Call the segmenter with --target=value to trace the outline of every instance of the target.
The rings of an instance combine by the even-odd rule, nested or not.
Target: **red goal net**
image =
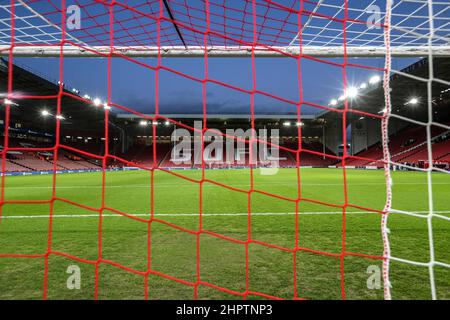
[[[385,299],[391,299],[390,267],[393,262],[427,268],[431,298],[437,298],[435,268],[450,268],[449,263],[436,257],[433,244],[433,220],[449,221],[448,215],[433,211],[433,172],[448,174],[448,159],[445,154],[446,133],[450,124],[433,121],[436,83],[441,96],[450,84],[443,71],[436,70],[433,61],[449,55],[449,4],[444,1],[423,1],[415,4],[409,1],[291,0],[287,1],[257,0],[234,1],[218,0],[119,0],[113,1],[91,0],[7,0],[0,5],[0,54],[4,57],[7,79],[2,80],[4,138],[2,144],[2,169],[0,209],[9,204],[49,204],[47,245],[44,251],[25,254],[0,250],[0,258],[44,258],[42,298],[48,298],[49,261],[53,255],[94,266],[94,300],[99,297],[100,265],[109,265],[142,277],[142,296],[149,299],[149,277],[157,276],[192,288],[192,298],[199,299],[198,289],[204,286],[244,299],[257,297],[278,299],[282,296],[252,288],[249,246],[256,244],[291,255],[292,299],[308,298],[297,287],[303,272],[299,268],[299,253],[303,252],[334,258],[339,268],[340,299],[347,298],[346,258],[359,257],[381,263]],[[211,85],[249,98],[248,128],[254,130],[247,139],[231,138],[245,143],[249,149],[247,157],[252,158],[253,143],[262,143],[279,150],[280,154],[291,154],[297,196],[286,196],[260,189],[255,181],[258,164],[249,163],[249,188],[208,178],[205,172],[211,167],[202,156],[197,168],[201,174],[197,179],[163,166],[157,139],[157,124],[166,123],[199,135],[202,155],[208,144],[204,135],[210,128],[208,117],[216,111],[209,104]],[[152,202],[146,216],[135,215],[107,205],[107,172],[118,163],[148,171],[150,196],[153,202],[154,179],[157,172],[164,172],[196,187],[198,194],[198,223],[195,228],[188,228],[161,216]],[[61,202],[84,209],[98,216],[97,257],[89,258],[53,248],[54,205]],[[110,213],[134,220],[147,226],[146,269],[139,269],[105,257],[103,253],[103,222]],[[152,231],[156,223],[195,237],[195,280],[189,280],[160,271],[152,266]],[[247,196],[247,233],[245,239],[210,230],[203,225],[206,182]],[[208,235],[242,248],[244,253],[245,283],[242,291],[203,278],[202,235]],[[65,154],[72,152],[95,161],[102,173],[100,206],[92,206],[58,195],[58,177],[66,159]],[[295,238],[290,247],[254,238],[252,232],[253,202],[255,195],[263,195],[294,207]],[[18,163],[13,157],[15,153],[36,153],[51,165],[52,183],[49,199],[29,200],[26,194],[21,199],[9,199],[6,195],[8,187],[7,173]],[[12,138],[11,113],[25,101],[36,103],[44,100],[56,100],[55,113],[44,111],[55,120],[55,144],[50,146],[17,144]],[[341,216],[339,253],[302,245],[302,232],[299,221],[303,203],[325,206]],[[200,115],[201,129],[167,114],[160,106],[163,94],[160,87],[161,72],[169,73],[201,87]],[[114,92],[112,66],[115,60],[123,60],[138,68],[152,71],[154,75],[153,100],[148,102],[149,112],[117,101]],[[429,253],[427,261],[420,262],[404,258],[391,251],[388,217],[392,213],[422,219],[427,224]],[[101,155],[66,141],[62,127],[65,120],[64,106],[69,100],[101,110],[97,120],[105,124],[101,133]],[[149,128],[148,137],[152,140],[150,161],[144,165],[111,151],[113,139],[121,139],[120,130],[111,126],[111,108],[130,115]],[[311,157],[329,159],[327,163],[342,174],[344,202],[336,203],[302,194],[302,167]],[[397,209],[392,202],[392,170],[419,170],[428,176],[426,183],[430,206],[422,213]],[[16,72],[16,60],[28,57],[56,58],[58,62],[57,93],[18,92],[16,88],[20,80]],[[295,143],[281,145],[263,141],[256,134],[260,97],[288,105],[292,121],[279,126],[295,126]],[[67,60],[76,58],[105,60],[106,97],[103,101],[67,86]],[[354,204],[348,194],[347,171],[358,167],[376,168],[384,172],[384,198],[382,207]],[[349,247],[347,236],[347,216],[359,211],[381,215],[380,239],[383,250],[377,254],[367,254]],[[333,114],[339,119],[335,134],[340,141],[332,154],[324,149],[310,148],[303,138],[304,108],[312,108],[322,115]],[[342,95],[326,103],[311,101],[305,86],[308,81],[301,68],[309,62],[339,70]],[[294,67],[289,70],[298,81],[296,99],[270,90],[276,83],[258,78],[258,58],[289,59]],[[427,118],[401,114],[393,102],[391,82],[399,77],[410,78],[424,86],[422,102]],[[210,70],[211,60],[217,58],[247,58],[251,67],[245,76],[249,83],[243,86],[216,77]],[[410,146],[393,149],[389,123],[394,120],[424,128],[423,141],[413,141]],[[355,121],[369,119],[378,123],[379,144],[372,149],[356,150],[357,142],[353,137],[360,130]],[[426,57],[426,74],[410,74],[408,70],[399,70],[393,61],[394,57]],[[175,63],[165,63],[170,58],[202,59],[203,75]],[[352,99],[368,88],[379,90],[375,110],[362,100],[360,106]],[[373,75],[366,83],[355,86],[353,75],[356,71]],[[432,146],[441,141],[445,144],[438,160]],[[419,160],[411,157],[418,149],[422,152]],[[367,58],[377,58],[377,64],[369,63]],[[352,123],[352,138],[347,131]],[[408,100],[411,106],[418,101]],[[231,136],[220,133],[224,139]]]

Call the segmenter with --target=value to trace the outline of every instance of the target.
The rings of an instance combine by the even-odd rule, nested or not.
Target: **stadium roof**
[[[59,88],[58,84],[50,81],[21,67],[14,65],[13,70],[13,85],[14,105],[10,109],[12,122],[20,121],[24,124],[33,124],[33,126],[45,130],[54,130],[56,121],[55,117],[57,113],[58,96]],[[92,128],[92,123],[102,123],[104,119],[104,113],[99,111],[104,108],[97,108],[83,99],[66,87],[61,99],[61,115],[65,118],[61,123],[66,127],[72,126],[79,130]],[[5,59],[0,59],[0,93],[3,97],[8,90],[8,63]],[[42,110],[48,112],[48,118],[54,121],[42,121]]]
[[[207,119],[214,119],[218,120],[231,119],[249,119],[252,117],[248,114],[218,114],[208,113],[206,116]],[[281,119],[288,119],[297,120],[297,114],[255,114],[255,119],[266,119],[270,120]],[[164,114],[163,117],[174,119],[203,119],[203,114]],[[140,119],[143,117],[133,114],[125,113],[117,114],[117,118],[122,119],[127,119],[131,120]],[[301,118],[303,120],[312,120],[316,118],[316,116],[312,114],[310,115],[302,115]],[[152,117],[155,115],[144,115],[148,117]]]
[[[426,103],[428,92],[427,81],[429,77],[429,67],[427,59],[423,59],[400,71],[396,71],[391,78],[392,98],[392,113],[424,121],[427,117],[427,107]],[[11,120],[20,119],[34,125],[39,125],[38,114],[44,107],[52,114],[56,114],[57,96],[59,88],[57,84],[43,78],[15,64],[13,77],[15,94],[19,94],[17,102],[21,105],[17,108],[11,108]],[[104,118],[103,108],[96,108],[92,105],[67,88],[62,100],[62,113],[66,119],[64,126],[72,125],[78,129],[91,128],[93,121],[99,124],[100,131]],[[384,91],[381,82],[360,91],[358,97],[349,103],[350,109],[377,115],[381,115],[384,104]],[[448,101],[439,101],[442,92],[450,88],[450,59],[440,58],[435,58],[433,65],[433,105],[436,109],[442,102],[448,105]],[[209,113],[205,116],[210,120],[224,120],[228,119],[243,120],[249,120],[251,115],[242,113],[226,114],[219,114]],[[297,120],[297,114],[257,114],[254,119],[267,120]],[[302,114],[301,119],[306,121],[323,118],[332,119],[340,116],[340,113],[329,110],[316,114]],[[3,74],[0,83],[0,92],[7,92],[7,61],[0,59],[0,74]],[[173,119],[185,119],[194,120],[203,118],[203,114],[185,114],[165,114],[161,116]],[[127,113],[113,114],[114,118],[125,120],[137,120],[143,118],[137,114]],[[422,100],[421,108],[406,108],[405,104],[412,96]],[[362,114],[349,112],[348,117],[349,121],[360,118]],[[441,116],[448,118],[448,108],[440,108],[445,113]],[[341,110],[344,103],[340,103],[334,107]],[[20,99],[21,93],[26,98]],[[40,123],[48,127],[48,123]],[[150,117],[154,115],[144,115]]]
[[[450,58],[434,58],[432,68],[430,68],[427,57],[399,71],[392,70],[393,74],[390,79],[390,84],[391,90],[390,96],[393,116],[400,115],[415,120],[427,122],[429,92],[428,83],[431,79],[431,87],[432,102],[434,117],[438,118],[439,116],[448,117],[449,112],[448,107],[449,104],[448,97],[444,99],[442,93],[447,92],[450,87]],[[382,115],[385,104],[384,88],[381,80],[373,85],[367,85],[367,88],[361,89],[359,84],[354,84],[358,91],[357,96],[352,99],[348,99],[348,105],[349,109],[368,113],[375,115]],[[316,116],[330,118],[338,113],[331,110],[325,110]],[[344,102],[335,97],[335,101],[338,101],[334,108],[343,110],[344,106]],[[349,112],[348,115],[349,119],[355,118],[359,118],[365,114]],[[413,106],[407,102],[412,99],[418,99],[418,106]]]

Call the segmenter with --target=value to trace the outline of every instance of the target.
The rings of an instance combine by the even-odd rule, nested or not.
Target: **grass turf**
[[[341,261],[339,255],[342,251],[343,217],[340,206],[345,204],[345,187],[341,169],[282,169],[275,175],[262,175],[254,169],[254,192],[250,192],[250,171],[246,169],[234,170],[207,170],[202,185],[202,229],[212,232],[200,234],[199,270],[201,282],[197,293],[199,299],[241,298],[207,285],[211,284],[241,293],[246,290],[246,280],[250,291],[288,299],[294,296],[294,271],[297,279],[296,290],[298,297],[309,299],[342,299],[341,266],[345,274],[344,288],[347,299],[383,299],[383,288],[367,289],[368,269],[373,265],[381,267],[381,260],[348,255]],[[98,260],[99,234],[101,230],[102,261],[98,266],[98,299],[142,299],[147,289],[149,299],[191,299],[195,296],[193,284],[197,279],[197,235],[172,227],[172,224],[193,232],[199,229],[200,184],[164,172],[129,171],[106,173],[104,207],[101,229],[97,212],[89,209],[102,207],[102,173],[61,174],[57,176],[56,197],[69,201],[54,200],[50,252],[60,252],[92,262]],[[7,202],[21,200],[49,200],[52,195],[52,175],[5,177],[5,203],[2,207],[2,220],[0,226],[0,299],[42,299],[45,258],[41,256],[31,258],[11,257],[10,254],[45,254],[48,249],[48,240],[50,203],[28,204]],[[95,284],[95,265],[74,260],[58,254],[50,254],[48,258],[48,299],[93,299]],[[427,218],[391,213],[388,221],[392,256],[426,264],[431,259]],[[381,257],[383,248],[380,229],[381,214],[348,207],[345,222],[345,251]],[[424,217],[429,207],[427,174],[422,172],[393,172],[393,209],[417,212]],[[381,210],[385,201],[384,172],[375,170],[347,170],[347,188],[348,204]],[[429,267],[391,261],[392,296],[397,299],[430,299]],[[434,216],[432,223],[435,260],[450,265],[450,221]],[[450,217],[450,175],[433,172],[433,207],[441,216]],[[450,299],[450,269],[436,264],[433,268],[438,299]],[[69,290],[66,285],[69,275],[66,271],[71,264],[81,268],[81,289]],[[116,210],[148,220],[152,205],[157,219],[151,223],[150,236],[148,223],[121,216]],[[201,180],[201,170],[185,170],[176,173],[197,181]],[[247,241],[249,229],[254,242],[248,245],[248,279],[246,279],[246,248],[240,241]],[[309,249],[298,251],[294,262],[294,254],[281,248],[294,249],[297,240],[299,247]],[[300,196],[298,219],[296,224],[296,206],[293,200]],[[210,234],[216,233],[239,241],[233,242]],[[150,268],[148,280],[141,274],[129,272],[133,270],[144,273]],[[231,186],[234,190],[212,183],[212,181]],[[249,294],[248,298],[262,298],[255,294]],[[170,276],[188,283],[176,282]],[[253,215],[248,218],[249,205]],[[262,243],[268,243],[276,247],[268,247]],[[153,179],[154,190],[150,188]],[[325,255],[315,251],[330,253]]]

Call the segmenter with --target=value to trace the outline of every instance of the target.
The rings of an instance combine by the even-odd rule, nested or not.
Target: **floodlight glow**
[[[64,120],[65,118],[61,115],[57,115],[56,117],[57,119]]]
[[[100,106],[102,102],[101,101],[99,98],[95,98],[93,102],[95,106]]]
[[[84,98],[89,100],[92,98],[88,95],[86,94],[85,93]]]
[[[284,122],[283,125],[286,126],[290,126],[291,123],[289,122]]]
[[[416,98],[411,98],[408,102],[407,104],[415,105],[420,101]]]
[[[42,116],[47,116],[51,114],[46,110],[42,110],[41,113]]]
[[[152,124],[156,126],[157,124],[158,126],[158,122],[157,121],[153,121]]]
[[[296,125],[299,126],[304,126],[304,123],[302,122],[297,122]]]
[[[377,83],[381,81],[381,80],[380,76],[373,76],[369,79],[369,83],[372,84],[372,85]]]
[[[330,102],[331,107],[332,106],[336,106],[338,102],[336,99],[332,99]]]
[[[347,94],[346,92],[347,97],[351,98],[355,98],[358,94],[358,89],[354,87],[351,87],[347,89]]]
[[[167,126],[171,124],[170,123],[169,121],[165,121],[165,125]]]
[[[8,99],[5,99],[3,100],[5,105],[19,106],[19,104],[18,104],[13,101]]]
[[[138,123],[142,126],[146,126],[148,124],[147,121],[143,120],[142,120]]]
[[[105,110],[109,110],[112,108],[106,103],[104,103],[104,108]]]
[[[367,87],[367,83],[362,83],[359,88],[362,89],[366,89]]]
[[[345,100],[345,96],[343,95],[341,95],[338,99],[338,101],[342,101]]]

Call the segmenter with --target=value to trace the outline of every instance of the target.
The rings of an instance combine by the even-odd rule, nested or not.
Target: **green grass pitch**
[[[301,184],[298,190],[296,169],[282,169],[275,175],[261,175],[258,169],[253,170],[254,189],[262,192],[247,193],[228,189],[207,180],[215,181],[242,190],[250,190],[250,169],[206,170],[202,191],[202,229],[245,242],[250,228],[253,242],[248,245],[248,283],[250,291],[288,299],[294,297],[294,261],[292,252],[264,246],[262,242],[293,250],[296,242],[296,227],[295,202],[287,201],[301,196],[297,226],[299,247],[339,255],[342,251],[343,216],[340,208],[320,203],[345,204],[342,169],[303,169],[299,171]],[[102,259],[98,269],[98,299],[144,299],[145,277],[113,264],[143,272],[152,270],[148,278],[148,299],[193,299],[197,274],[197,235],[173,228],[169,223],[196,232],[199,226],[200,184],[157,170],[153,177],[154,190],[150,189],[152,176],[149,171],[106,172],[105,206],[148,220],[153,202],[156,221],[152,221],[149,238],[149,224],[120,215],[114,211],[104,210],[101,229]],[[50,200],[52,193],[52,175],[5,177],[5,190],[0,229],[0,299],[39,299],[43,297],[44,256],[48,248],[50,203],[28,204],[7,202],[21,200]],[[58,174],[56,196],[87,207],[80,207],[65,201],[55,200],[53,204],[51,251],[64,253],[91,261],[98,260],[99,217],[97,212],[87,209],[102,207],[102,174],[98,173]],[[246,291],[246,275],[245,244],[219,238],[207,233],[200,233],[200,279],[205,283],[198,286],[198,299],[241,298],[206,285],[208,283],[237,292]],[[308,299],[341,299],[340,257],[301,250],[296,253],[297,296]],[[73,260],[59,254],[49,254],[48,259],[48,283],[47,294],[49,299],[94,299],[95,265]],[[388,220],[392,257],[423,263],[431,261],[427,218],[391,213]],[[377,256],[382,255],[383,245],[381,237],[381,214],[348,207],[346,218],[346,251]],[[425,216],[429,207],[427,177],[425,172],[398,172],[393,172],[393,208],[413,212]],[[358,206],[382,210],[385,200],[385,186],[383,170],[347,170],[348,203]],[[392,297],[396,299],[431,299],[429,267],[391,260]],[[381,260],[346,255],[342,262],[345,272],[345,291],[347,299],[383,299],[383,288],[367,288],[368,268],[373,265],[381,267]],[[431,219],[435,260],[450,265],[450,221],[439,217]],[[443,217],[450,217],[450,175],[442,173],[433,173],[433,210]],[[439,264],[433,267],[438,299],[450,299],[450,269]],[[67,267],[77,264],[81,271],[81,289],[67,289]],[[184,170],[175,173],[197,180],[201,179],[201,170]],[[12,257],[8,254],[39,254],[35,258]],[[247,215],[249,202],[252,214],[250,222]],[[248,299],[257,299],[262,297],[250,294]],[[174,281],[160,274],[187,282]],[[287,199],[271,197],[271,193]]]

